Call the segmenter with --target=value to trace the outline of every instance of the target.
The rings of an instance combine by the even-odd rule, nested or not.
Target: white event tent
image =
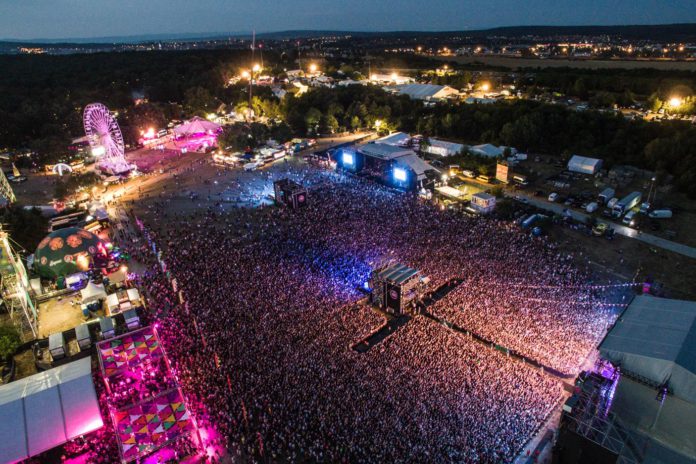
[[[26,459],[58,446],[74,438],[101,428],[103,424],[91,372],[91,361],[88,357],[0,386],[0,463],[11,463]]]

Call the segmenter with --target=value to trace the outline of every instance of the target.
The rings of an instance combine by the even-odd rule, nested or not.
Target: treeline
[[[623,105],[630,105],[638,101],[649,101],[653,104],[656,99],[667,100],[673,96],[686,97],[693,95],[696,88],[696,73],[688,71],[671,71],[667,72],[653,69],[603,69],[599,70],[568,68],[540,68],[524,70],[528,74],[521,83],[531,88],[535,86],[566,95],[590,101],[595,100],[598,106],[610,106],[615,103]]]
[[[590,111],[578,112],[556,105],[548,105],[530,101],[516,101],[491,105],[467,105],[449,106],[441,105],[422,111],[415,129],[420,133],[454,139],[469,143],[487,142],[515,147],[524,152],[551,154],[578,154],[605,159],[606,165],[628,164],[674,176],[676,187],[696,198],[696,126],[682,121],[669,121],[654,123],[641,120],[628,120],[620,115]]]
[[[64,155],[71,138],[82,135],[82,111],[85,105],[92,102],[102,102],[115,111],[119,111],[119,121],[126,137],[132,140],[138,125],[161,124],[164,120],[190,113],[213,111],[223,102],[228,103],[242,99],[240,87],[225,87],[225,82],[249,62],[249,52],[234,50],[202,50],[204,51],[111,53],[62,56],[0,56],[0,147],[20,148],[25,147],[36,150],[49,160]],[[145,94],[152,105],[135,109],[133,92]]]
[[[354,85],[343,88],[317,88],[297,98],[286,97],[283,107],[283,117],[296,133],[325,133],[352,131],[364,128],[376,128],[382,131],[395,130],[401,127],[414,127],[417,114],[422,105],[404,96],[396,96],[388,94],[378,87]]]

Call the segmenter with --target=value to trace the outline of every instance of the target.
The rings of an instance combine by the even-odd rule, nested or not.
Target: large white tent
[[[74,438],[101,428],[103,423],[92,378],[90,358],[84,358],[5,385],[0,387],[0,453],[0,463],[13,463],[36,455],[60,445]]]
[[[172,129],[177,136],[185,136],[197,134],[211,133],[221,129],[220,125],[197,116]]]
[[[573,155],[569,161],[567,166],[569,171],[581,173],[590,175],[594,175],[602,166],[602,160],[598,159],[581,156],[577,155]]]
[[[656,385],[667,384],[674,395],[692,403],[696,403],[696,302],[640,295],[635,297],[627,309],[620,317],[599,347],[602,357],[621,367],[621,370],[648,380]]]

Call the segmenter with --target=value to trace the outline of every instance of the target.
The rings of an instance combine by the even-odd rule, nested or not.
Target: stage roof
[[[379,273],[379,277],[383,280],[391,282],[397,284],[402,284],[418,274],[419,271],[402,264],[393,264],[383,270]]]
[[[599,347],[602,357],[621,366],[621,369],[648,379],[659,385],[667,382],[671,393],[685,400],[696,403],[696,302],[659,298],[640,294],[633,300]]]
[[[425,178],[425,172],[432,170],[436,170],[431,165],[414,154],[410,154],[403,156],[396,159],[396,163],[404,165],[412,170],[416,175],[418,180]]]
[[[95,391],[91,371],[91,359],[87,357],[8,384],[0,387],[0,458],[0,462],[6,463],[19,461],[36,455],[60,445],[78,436],[101,428],[103,424]]]
[[[383,160],[393,160],[408,155],[415,154],[411,149],[385,144],[372,142],[359,147],[359,152],[364,155]]]

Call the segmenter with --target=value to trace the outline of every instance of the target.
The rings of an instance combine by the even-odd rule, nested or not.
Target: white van
[[[625,214],[622,222],[627,225],[630,226],[634,226],[635,224],[635,217],[637,213],[636,211],[632,210]]]
[[[259,167],[259,163],[257,162],[251,162],[244,165],[243,168],[246,171],[254,171]]]

